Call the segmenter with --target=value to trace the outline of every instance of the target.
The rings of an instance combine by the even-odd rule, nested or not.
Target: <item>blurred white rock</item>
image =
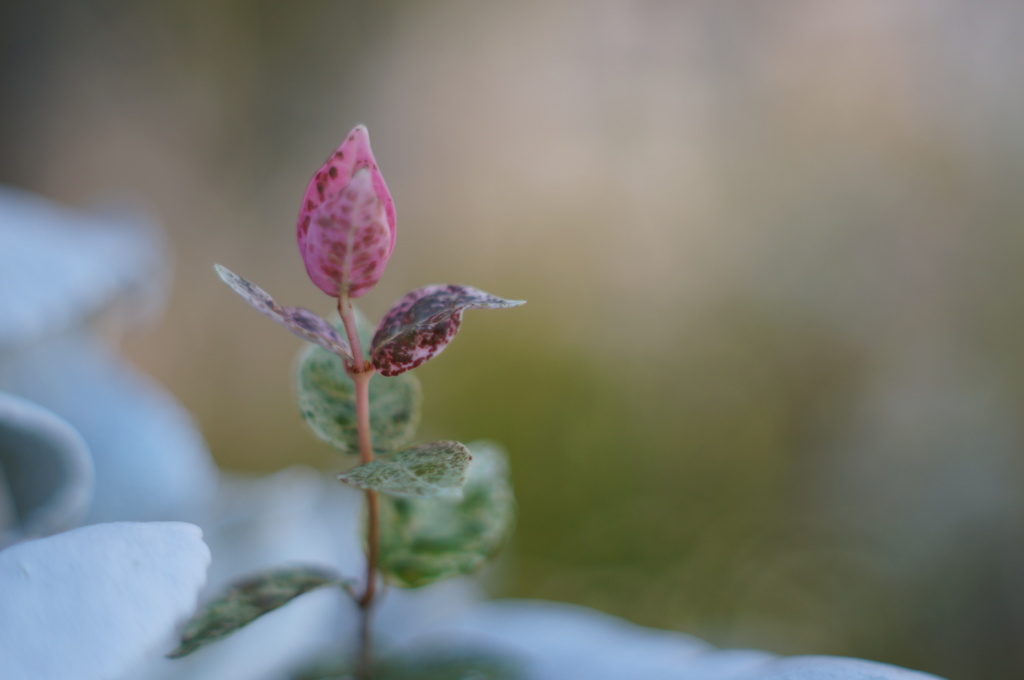
[[[197,527],[183,523],[111,523],[79,528],[46,538],[22,542],[0,552],[0,675],[6,680],[108,680],[119,675],[146,656],[169,647],[176,626],[193,612],[199,590],[205,581],[210,556]]]
[[[215,491],[216,470],[190,415],[163,389],[121,360],[93,328],[100,316],[107,325],[126,325],[155,314],[166,288],[168,252],[160,230],[143,218],[127,213],[91,214],[73,211],[27,193],[0,187],[0,390],[27,398],[55,412],[80,432],[91,450],[95,472],[95,495],[85,523],[125,520],[195,520],[201,518]]]

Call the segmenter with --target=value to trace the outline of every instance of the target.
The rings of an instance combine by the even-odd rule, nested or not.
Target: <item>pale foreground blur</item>
[[[408,288],[441,281],[470,282],[496,294],[530,301],[513,315],[476,315],[444,357],[421,371],[427,398],[423,437],[495,438],[510,450],[521,511],[517,540],[494,579],[502,593],[583,602],[643,623],[690,631],[721,645],[865,656],[963,678],[1006,678],[1024,674],[1024,527],[1021,410],[1024,400],[1024,192],[1023,6],[1007,2],[613,2],[240,4],[156,2],[12,2],[0,29],[5,58],[0,63],[0,179],[76,205],[124,192],[149,201],[177,248],[176,288],[167,317],[126,349],[197,414],[216,457],[227,467],[270,471],[296,461],[339,464],[299,423],[289,383],[296,341],[243,306],[211,272],[215,260],[271,289],[280,301],[326,312],[330,301],[307,281],[293,243],[294,215],[308,177],[354,123],[366,123],[398,208],[398,244],[386,276],[362,307],[375,317]]]

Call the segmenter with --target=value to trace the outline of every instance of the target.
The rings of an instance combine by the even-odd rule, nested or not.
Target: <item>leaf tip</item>
[[[221,280],[230,285],[233,280],[239,277],[226,267],[216,262],[213,267],[214,267],[215,272]]]

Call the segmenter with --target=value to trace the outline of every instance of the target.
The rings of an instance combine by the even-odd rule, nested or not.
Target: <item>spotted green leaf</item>
[[[440,441],[420,445],[383,456],[338,475],[339,479],[358,488],[373,490],[396,496],[461,498],[467,468],[472,458],[469,449],[457,441]]]
[[[382,319],[372,341],[371,361],[382,375],[395,376],[415,368],[438,354],[448,345],[458,332],[464,311],[468,309],[493,309],[513,307],[524,304],[524,300],[505,300],[468,286],[442,284],[427,286],[410,292],[395,303]]]
[[[254,575],[230,587],[220,595],[202,607],[186,625],[182,633],[180,646],[167,656],[175,659],[186,656],[206,645],[228,636],[261,616],[286,604],[296,597],[319,588],[347,584],[346,580],[339,575],[318,567],[300,566],[284,566]]]
[[[218,276],[253,307],[266,316],[275,321],[300,338],[320,346],[337,355],[351,358],[351,351],[346,340],[328,321],[310,311],[300,307],[285,307],[278,304],[268,293],[258,286],[232,272],[218,263],[215,267]]]
[[[515,507],[505,456],[496,445],[486,442],[477,442],[469,446],[473,459],[469,466],[462,499],[442,498],[414,498],[387,496],[381,497],[381,508],[379,566],[386,579],[398,586],[412,588],[423,586],[445,578],[475,571],[500,549],[510,534],[514,523]]]
[[[346,373],[341,358],[319,347],[309,346],[299,354],[297,377],[298,405],[307,425],[322,439],[341,451],[357,453],[358,446],[353,383]],[[419,381],[410,375],[389,378],[376,375],[370,380],[369,391],[372,441],[376,452],[390,452],[408,443],[412,438],[418,425],[422,398]]]

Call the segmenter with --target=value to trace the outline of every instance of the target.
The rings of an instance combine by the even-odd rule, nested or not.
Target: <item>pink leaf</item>
[[[351,352],[347,342],[328,321],[306,309],[298,307],[281,307],[261,288],[218,264],[214,266],[220,278],[253,307],[304,340],[320,346],[335,354],[351,360]]]
[[[455,336],[460,326],[463,311],[467,309],[506,308],[525,304],[523,300],[505,300],[468,286],[442,284],[423,287],[409,293],[392,306],[380,323],[371,344],[371,361],[383,376],[395,376],[416,367],[440,353]]]
[[[345,289],[353,299],[368,291],[379,279],[394,247],[396,236],[396,221],[394,204],[372,153],[366,128],[360,125],[352,130],[341,145],[314,176],[306,191],[298,217],[297,238],[301,256],[312,281],[327,294],[336,297]]]

